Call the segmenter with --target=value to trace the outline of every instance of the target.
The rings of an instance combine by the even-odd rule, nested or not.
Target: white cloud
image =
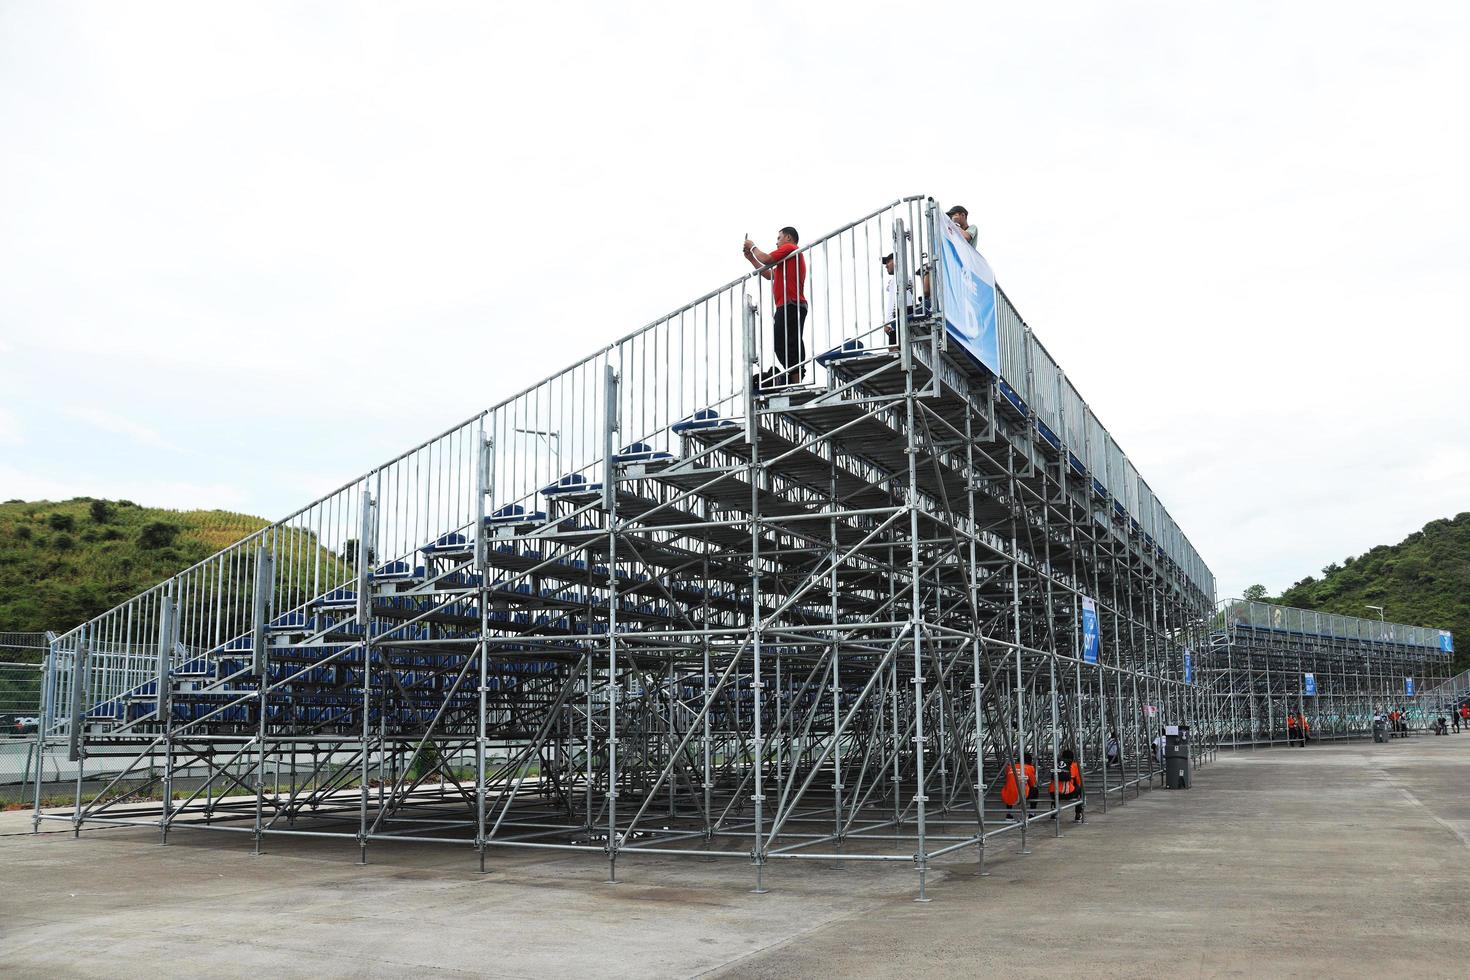
[[[9,446],[18,446],[24,444],[24,437],[19,417],[12,411],[0,406],[0,445]]]
[[[153,448],[177,451],[177,447],[162,436],[158,431],[151,427],[107,411],[94,408],[73,406],[63,409],[63,413],[73,419],[106,433],[122,436],[136,443]]]
[[[139,505],[177,510],[216,509],[248,513],[251,498],[237,487],[226,484],[193,482],[182,480],[126,478],[119,479],[115,475],[86,471],[72,472],[59,480],[30,472],[12,465],[0,465],[0,499],[50,500],[54,501],[83,497],[131,500]]]

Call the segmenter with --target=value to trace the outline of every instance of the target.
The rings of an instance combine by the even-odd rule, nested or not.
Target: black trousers
[[[805,359],[804,324],[808,314],[808,304],[791,302],[784,304],[775,310],[772,321],[774,353],[782,368],[790,370],[800,365]]]

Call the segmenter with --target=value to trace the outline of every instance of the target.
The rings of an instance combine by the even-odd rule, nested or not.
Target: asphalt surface
[[[495,854],[489,875],[478,875],[472,850],[433,845],[376,846],[366,867],[343,842],[304,838],[271,839],[266,854],[253,857],[248,836],[178,831],[161,847],[151,831],[123,828],[0,838],[0,972],[16,976],[312,976],[673,977],[1104,976],[1467,976],[1470,968],[1470,733],[1457,736],[1221,754],[1186,792],[1153,790],[1102,813],[1095,800],[1083,825],[1064,823],[1060,840],[1045,826],[1022,856],[1017,840],[1001,838],[988,850],[989,877],[976,877],[972,853],[941,861],[930,881],[930,904],[915,903],[915,874],[905,866],[856,861],[777,863],[768,874],[769,894],[755,896],[749,863],[638,855],[620,863],[621,884],[605,884],[605,864],[587,857],[549,852]],[[0,833],[28,827],[28,813],[0,814]]]

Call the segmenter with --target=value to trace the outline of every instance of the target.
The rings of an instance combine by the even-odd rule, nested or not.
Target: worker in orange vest
[[[1288,712],[1286,718],[1286,722],[1288,741],[1289,746],[1293,744],[1297,739],[1298,725],[1297,717],[1295,714]]]
[[[1055,808],[1059,813],[1062,803],[1078,801],[1074,811],[1074,822],[1082,821],[1084,817],[1083,787],[1084,787],[1080,765],[1071,749],[1066,749],[1061,753],[1060,764],[1046,788],[1046,793],[1052,797]],[[1054,812],[1053,819],[1057,818]]]
[[[1462,704],[1459,708],[1457,715],[1460,720],[1461,727],[1470,728],[1470,705]]]
[[[1001,794],[1002,802],[1007,806],[1007,819],[1015,819],[1011,811],[1021,800],[1020,782],[1025,781],[1025,798],[1028,804],[1028,811],[1033,807],[1038,795],[1035,767],[1021,755],[1017,761],[1006,767]]]
[[[1301,713],[1298,718],[1298,729],[1301,740],[1302,747],[1306,747],[1311,726],[1305,714]]]
[[[1400,724],[1401,712],[1395,708],[1389,712],[1388,717],[1390,725],[1390,737],[1397,737],[1400,733]]]

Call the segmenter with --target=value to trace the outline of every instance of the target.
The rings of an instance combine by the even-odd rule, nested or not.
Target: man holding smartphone
[[[805,257],[798,253],[799,235],[794,227],[786,226],[779,230],[775,249],[768,253],[757,248],[749,237],[744,240],[743,255],[765,278],[772,281],[773,309],[772,325],[774,353],[781,370],[771,369],[756,378],[758,388],[800,384],[804,377],[805,344],[803,335],[808,306],[804,291],[806,268]]]

